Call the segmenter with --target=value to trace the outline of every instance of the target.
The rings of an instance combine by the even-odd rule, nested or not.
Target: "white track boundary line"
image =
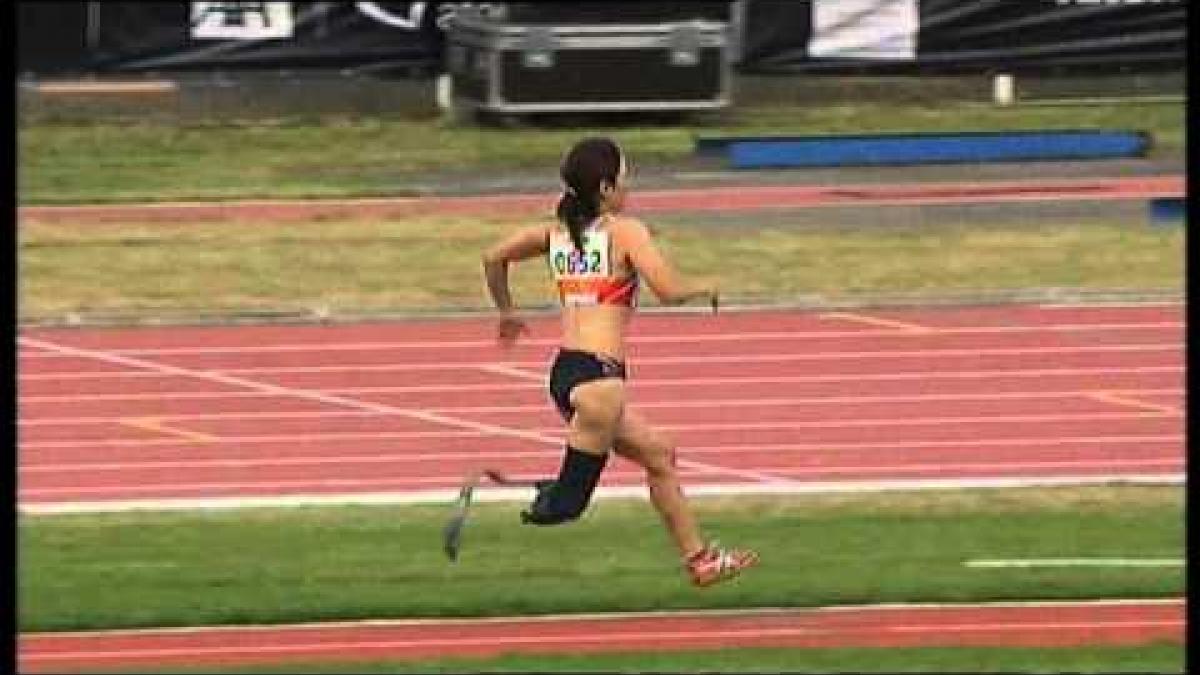
[[[223,459],[76,462],[18,467],[19,474],[147,470],[166,468],[230,468],[367,464],[384,464],[395,465],[418,461],[482,459],[549,459],[558,456],[550,451],[538,452],[449,453],[307,456],[303,458]],[[958,468],[1008,468],[1172,465],[1184,462],[1183,455],[1158,456],[1141,456],[1135,459],[1018,460],[965,462],[943,462],[937,465],[846,465],[824,464],[820,466],[776,467],[768,470],[789,476],[813,473],[909,473],[936,470],[954,470]],[[427,482],[443,482],[444,477],[420,477]],[[695,448],[688,448],[688,454],[705,454]],[[707,453],[720,454],[720,450],[712,448]],[[787,450],[779,450],[778,454],[786,454]]]
[[[865,481],[826,481],[809,483],[769,484],[760,482],[737,484],[700,484],[684,488],[689,496],[804,495],[898,491],[946,490],[1104,485],[1185,485],[1185,473],[1173,473],[971,478],[967,479],[908,479]],[[201,509],[207,510],[320,506],[385,505],[443,505],[454,501],[459,494],[456,488],[411,491],[368,493],[322,493],[275,496],[255,496],[19,503],[18,513],[32,516],[124,512],[145,510],[160,511]],[[473,499],[480,502],[528,502],[528,490],[513,488],[481,488],[475,492]],[[595,499],[649,499],[645,486],[599,486],[594,494]]]
[[[963,566],[978,569],[1034,568],[1097,567],[1183,567],[1186,563],[1184,559],[1152,558],[1050,558],[1028,559],[984,559],[963,561]]]
[[[584,645],[623,640],[658,644],[702,639],[725,640],[744,638],[858,635],[870,630],[860,626],[838,627],[751,628],[704,630],[668,630],[625,632],[614,630],[598,634],[572,635],[509,635],[505,636],[433,638],[427,637],[366,639],[347,641],[317,641],[309,643],[157,648],[26,653],[20,659],[27,662],[118,659],[122,660],[190,656],[220,656],[278,654],[324,654],[335,650],[340,652],[411,647],[439,647],[477,646],[496,647],[526,645]],[[1182,620],[1146,620],[1037,621],[1002,623],[995,622],[925,625],[911,624],[884,625],[874,629],[893,633],[947,633],[1011,631],[1020,632],[1182,627],[1186,623]]]
[[[51,473],[81,471],[177,468],[243,468],[257,466],[282,466],[367,463],[393,463],[475,459],[537,459],[557,456],[552,450],[537,451],[434,452],[332,455],[326,454],[297,457],[274,457],[263,459],[216,458],[210,459],[119,461],[48,463],[20,466],[20,473]],[[1051,446],[1182,443],[1185,437],[1181,434],[1167,435],[992,439],[979,439],[956,441],[858,442],[728,445],[710,446],[688,446],[688,454],[722,454],[772,451],[777,453],[822,451],[836,453],[867,449],[915,450],[922,448],[937,448],[969,449],[985,447],[1015,448],[1036,444]]]
[[[689,335],[675,334],[629,336],[629,344],[664,344],[714,342],[731,342],[742,343],[752,340],[777,340],[897,337],[927,336],[931,333],[941,336],[1041,332],[1080,332],[1171,329],[1182,329],[1185,325],[1182,321],[1136,323],[1062,324],[1003,326],[922,327],[922,332],[889,330],[755,331]],[[326,342],[302,343],[281,343],[247,346],[213,346],[113,349],[105,351],[113,355],[153,357],[173,355],[254,354],[284,352],[353,352],[413,349],[454,349],[489,348],[495,345],[494,340],[429,340],[423,341]],[[521,340],[520,345],[535,347],[553,347],[560,342],[556,338],[530,338]],[[47,351],[21,353],[21,358],[70,358],[70,355]],[[844,313],[827,313],[831,317],[839,317]]]
[[[1099,393],[1123,396],[1183,394],[1183,388],[1156,388],[1152,389],[1125,389],[1046,391],[860,396],[773,398],[689,399],[637,401],[630,403],[639,409],[676,408],[783,407],[806,405],[850,405],[887,403],[974,401],[1080,398],[1095,399],[1105,403],[1113,401],[1094,395]],[[368,416],[378,414],[365,411],[248,411],[227,411],[216,413],[157,414],[153,420],[178,422],[247,419],[300,419],[330,417]],[[545,403],[506,405],[430,407],[428,411],[444,414],[486,413],[535,413],[545,411]],[[39,417],[19,418],[18,425],[25,427],[114,423],[129,420],[128,416]],[[1178,408],[1139,402],[1138,409],[1175,414],[1181,412]]]
[[[1000,378],[1038,378],[1056,376],[1101,375],[1130,375],[1184,372],[1184,366],[1149,366],[1002,370],[938,371],[898,371],[890,373],[852,374],[847,373],[801,376],[757,376],[735,377],[661,378],[639,378],[631,383],[631,389],[655,387],[690,387],[704,385],[774,384],[845,382],[852,377],[855,381],[887,381]],[[274,395],[258,391],[153,391],[124,394],[111,394],[99,393],[60,395],[32,395],[19,397],[22,404],[67,402],[77,405],[85,395],[87,401],[116,401],[157,400],[165,398],[196,399],[221,398],[254,398]],[[460,391],[462,385],[443,385],[373,386],[330,388],[325,393],[340,394],[391,393],[428,393]],[[469,386],[475,391],[514,391],[537,390],[544,388],[544,380],[540,377],[537,384],[527,384],[523,382],[503,383],[476,383]]]
[[[791,615],[850,614],[872,612],[904,612],[914,610],[945,610],[1055,608],[1117,607],[1142,606],[1185,606],[1186,598],[1109,598],[1085,600],[1033,600],[953,603],[923,602],[901,602],[810,607],[787,607],[783,606],[739,608],[629,611],[596,613],[590,612],[517,616],[338,620],[322,622],[315,621],[290,624],[232,624],[67,631],[20,633],[21,638],[39,639],[104,637],[118,635],[159,635],[291,630],[321,630],[364,627],[445,626],[518,623],[533,624],[591,620],[620,620],[647,618],[717,618],[727,616],[742,617]]]
[[[1000,415],[853,419],[831,420],[680,424],[654,424],[655,428],[671,432],[750,431],[786,429],[806,429],[900,427],[959,424],[1021,424],[1051,422],[1150,419],[1182,418],[1182,413],[1170,413],[1154,411],[1133,411],[1127,412],[1030,415]],[[495,435],[495,425],[482,425],[477,429],[462,424],[453,430],[425,431],[298,433],[291,434],[223,435],[222,443],[267,443],[320,440],[335,440],[461,438]],[[26,442],[19,445],[22,451],[95,447],[145,447],[183,445],[193,442],[183,438],[124,439],[112,439]],[[524,438],[554,438],[543,434],[562,433],[559,427],[542,427],[526,430],[513,429],[502,435]],[[559,436],[552,444],[560,447],[565,440]],[[750,477],[753,472],[741,472]]]
[[[559,438],[538,432],[480,423],[421,410],[402,408],[338,396],[329,395],[309,390],[290,388],[209,371],[199,371],[130,357],[118,356],[95,350],[76,348],[47,341],[21,337],[19,341],[39,348],[73,354],[123,366],[211,381],[325,403],[337,406],[397,415],[478,433],[531,440],[561,448],[563,441]],[[705,473],[722,474],[769,483],[788,483],[785,479],[756,471],[739,469],[680,459],[677,464]],[[34,444],[24,444],[22,448],[29,448]]]
[[[1079,470],[1096,469],[1111,470],[1119,468],[1155,469],[1182,468],[1185,460],[1181,455],[1123,460],[1081,460],[950,463],[933,466],[896,464],[890,465],[836,465],[816,467],[769,467],[776,475],[800,478],[816,476],[881,474],[894,477],[901,474],[943,473],[950,471],[1075,469]],[[114,493],[201,492],[214,489],[261,490],[295,489],[320,487],[359,488],[366,487],[432,485],[441,486],[455,482],[455,478],[442,475],[405,478],[320,478],[265,481],[239,481],[217,480],[201,482],[163,483],[128,485],[68,486],[24,489],[23,494],[32,497],[59,495],[108,494]],[[641,472],[616,470],[609,474],[609,478],[635,481],[642,478]],[[526,472],[513,476],[519,478],[535,478],[540,477]],[[684,471],[685,477],[695,477]]]
[[[635,361],[639,367],[661,365],[698,365],[720,363],[777,363],[838,360],[914,358],[1049,355],[1102,353],[1136,353],[1174,351],[1182,353],[1184,346],[1181,342],[1055,347],[896,350],[754,354],[640,357]],[[422,363],[342,364],[319,366],[274,366],[239,368],[223,368],[220,372],[230,375],[335,372],[343,371],[366,372],[433,371],[477,369],[498,364],[484,362]],[[175,366],[165,366],[184,372],[148,371],[75,371],[18,375],[21,381],[146,377],[204,372]],[[499,363],[505,367],[539,369],[546,365],[540,361]],[[121,357],[93,350],[71,349],[77,357],[85,353],[98,353],[114,359],[127,359],[138,362],[134,357]],[[19,337],[21,342],[35,346],[52,343]]]

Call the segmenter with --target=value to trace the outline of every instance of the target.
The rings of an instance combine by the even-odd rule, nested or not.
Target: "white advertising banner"
[[[808,46],[808,56],[815,58],[882,59],[895,60],[910,60],[916,58],[919,23],[918,0],[812,0],[812,30]]]
[[[292,38],[294,30],[294,20],[291,2],[192,2],[191,37],[197,39],[240,40],[285,39]]]

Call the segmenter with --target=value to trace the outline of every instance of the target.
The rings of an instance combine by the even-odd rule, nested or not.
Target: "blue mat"
[[[1186,206],[1183,198],[1157,198],[1150,201],[1150,219],[1153,224],[1171,224],[1180,223],[1186,220]]]
[[[721,139],[698,139],[696,152],[710,156],[725,151],[734,168],[809,167],[872,165],[914,165],[919,164],[1078,159],[1092,159],[1143,156],[1150,144],[1148,135],[1140,131],[1073,131],[986,132],[893,134],[862,136],[740,137]]]

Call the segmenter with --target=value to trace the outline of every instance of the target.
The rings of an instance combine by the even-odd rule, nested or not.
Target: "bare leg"
[[[680,552],[681,556],[685,558],[704,547],[704,542],[682,489],[675,464],[675,447],[673,441],[666,435],[652,428],[638,412],[626,407],[618,428],[613,450],[620,455],[633,461],[644,467],[651,500]]]
[[[568,444],[579,451],[604,456],[612,447],[621,422],[624,405],[624,381],[614,378],[607,378],[579,385],[571,392],[571,401],[575,408],[568,430]]]

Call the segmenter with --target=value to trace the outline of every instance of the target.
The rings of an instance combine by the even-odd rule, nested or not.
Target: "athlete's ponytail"
[[[557,206],[556,215],[566,226],[576,249],[583,250],[583,231],[600,213],[600,188],[603,181],[615,186],[620,169],[621,159],[620,148],[608,138],[587,138],[577,143],[566,156],[561,167],[560,174],[567,187]]]

